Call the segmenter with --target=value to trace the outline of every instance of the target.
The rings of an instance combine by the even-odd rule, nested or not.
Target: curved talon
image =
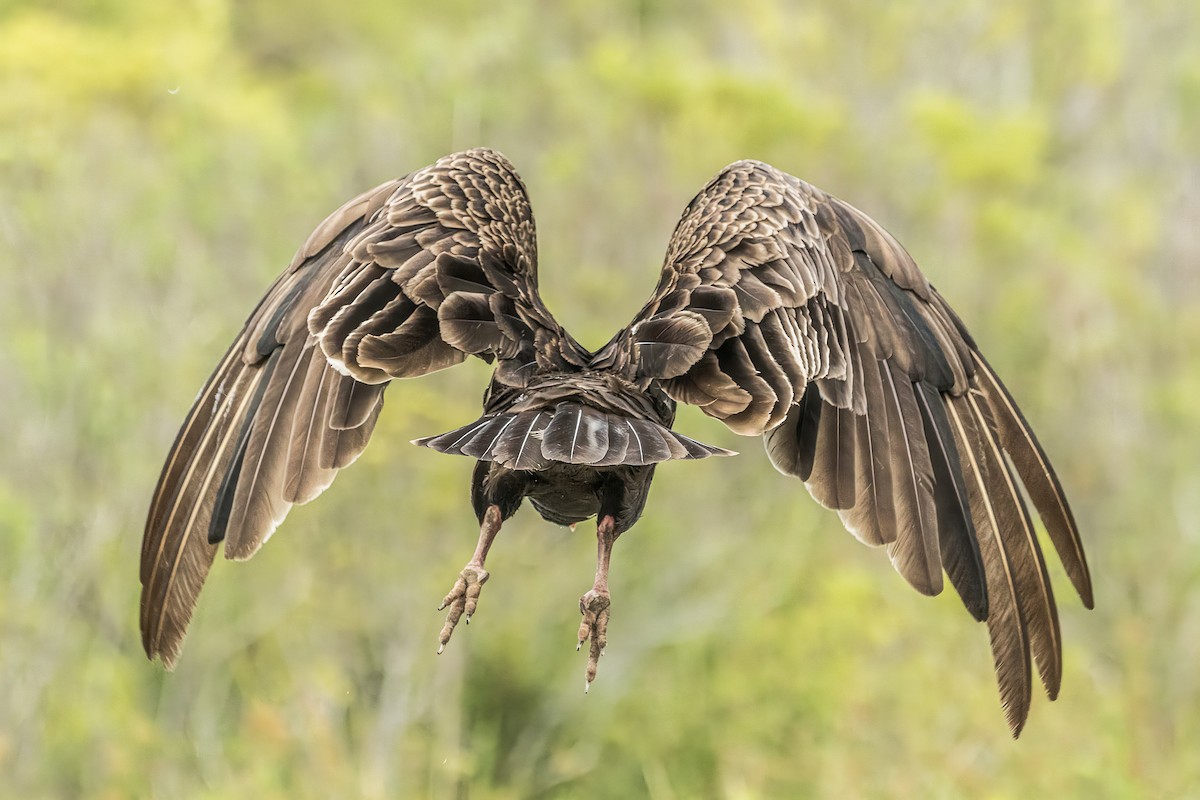
[[[606,646],[607,640],[607,625],[609,620],[611,599],[607,590],[594,588],[580,598],[580,609],[583,616],[578,635],[579,643],[576,650],[581,649],[583,643],[590,640],[588,659],[585,675],[587,685],[594,681],[598,670],[598,661]]]
[[[447,594],[438,610],[450,608],[439,637],[439,654],[443,651],[460,619],[465,618],[467,625],[476,609],[482,586],[491,575],[480,566],[468,564],[461,572],[451,591]]]

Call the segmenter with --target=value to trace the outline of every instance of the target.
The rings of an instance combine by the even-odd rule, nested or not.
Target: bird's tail
[[[670,460],[686,460],[737,454],[732,451],[702,443],[681,435],[655,422],[614,414],[573,402],[562,402],[552,408],[486,415],[467,425],[443,434],[414,440],[414,444],[429,447],[442,453],[464,455],[486,461],[495,461],[508,468],[522,470],[544,470],[553,462],[601,467],[623,465],[648,465]]]

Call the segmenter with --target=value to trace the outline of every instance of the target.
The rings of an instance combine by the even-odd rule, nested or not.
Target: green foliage
[[[1178,797],[1200,786],[1198,650],[1200,341],[1199,54],[1197,8],[1174,0],[835,2],[476,3],[89,0],[15,3],[0,9],[0,460],[0,795],[18,797],[964,797]],[[1008,740],[991,681],[985,634],[951,597],[923,599],[763,458],[758,445],[684,410],[682,429],[745,455],[661,470],[647,516],[616,548],[611,645],[591,695],[583,697],[575,599],[589,584],[595,543],[587,530],[557,530],[526,510],[505,530],[488,562],[493,575],[474,623],[436,658],[437,602],[468,555],[476,532],[465,494],[471,464],[404,444],[471,419],[488,372],[479,363],[394,388],[370,449],[315,505],[294,510],[276,539],[249,564],[216,564],[178,671],[168,675],[143,660],[136,631],[140,529],[160,463],[192,397],[259,293],[319,220],[349,196],[451,151],[485,143],[507,153],[527,180],[539,218],[544,294],[561,319],[587,343],[600,344],[646,299],[672,225],[692,193],[729,160],[764,158],[854,202],[896,233],[968,323],[1041,434],[1079,515],[1097,583],[1097,611],[1083,613],[1055,563],[1067,650],[1063,697],[1038,703],[1021,741]]]

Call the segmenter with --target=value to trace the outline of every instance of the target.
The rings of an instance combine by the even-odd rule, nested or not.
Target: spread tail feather
[[[655,422],[618,415],[573,402],[562,402],[553,408],[487,415],[467,425],[439,435],[417,439],[412,442],[448,454],[463,455],[486,461],[495,461],[510,469],[543,470],[552,462],[587,465],[597,467],[624,465],[648,465],[670,460],[688,460],[736,454],[732,451],[695,441]]]

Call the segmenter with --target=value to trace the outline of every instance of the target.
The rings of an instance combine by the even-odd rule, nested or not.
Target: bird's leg
[[[580,598],[580,608],[583,618],[579,629],[577,649],[581,648],[584,642],[590,640],[589,656],[586,671],[585,693],[597,674],[598,661],[606,646],[607,625],[609,620],[610,595],[608,588],[608,574],[613,546],[620,534],[615,530],[615,520],[612,515],[604,514],[597,525],[598,552],[596,573],[593,587]]]
[[[493,503],[487,507],[482,521],[476,549],[471,559],[462,570],[457,581],[438,607],[439,611],[449,607],[449,611],[440,635],[438,653],[442,652],[450,639],[458,621],[465,615],[467,624],[475,611],[482,586],[489,577],[489,573],[483,567],[491,545],[500,530],[502,522],[501,508]]]

